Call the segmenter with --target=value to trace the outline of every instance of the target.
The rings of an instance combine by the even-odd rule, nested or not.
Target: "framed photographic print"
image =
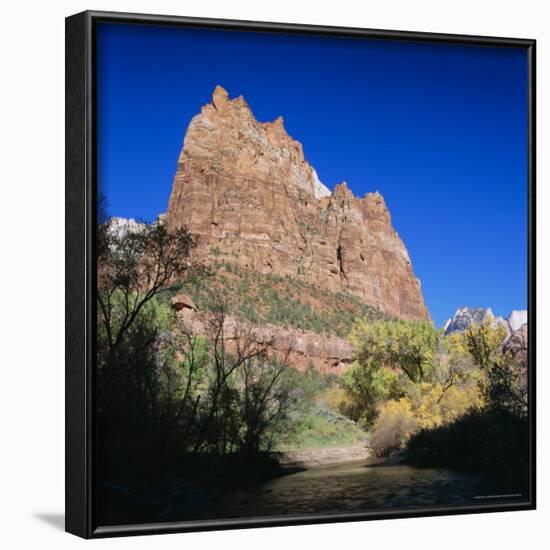
[[[85,538],[137,534],[535,509],[535,40],[530,40],[95,12],[85,12],[66,19],[66,530]]]

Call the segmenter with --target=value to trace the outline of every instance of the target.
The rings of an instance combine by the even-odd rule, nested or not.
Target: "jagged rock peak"
[[[286,133],[286,130],[284,124],[284,120],[282,116],[279,116],[272,122],[265,123],[266,126],[270,126],[272,128],[283,131]]]
[[[259,123],[242,97],[233,100],[221,86],[214,90],[212,103],[205,104],[189,125],[180,155],[169,204],[167,222],[170,230],[185,225],[200,239],[196,255],[207,262],[213,249],[218,260],[236,263],[246,269],[295,277],[307,283],[335,292],[343,291],[356,295],[366,303],[385,311],[390,316],[428,319],[429,315],[405,246],[393,228],[386,204],[379,193],[371,193],[362,198],[356,198],[345,182],[337,185],[333,193],[321,182],[315,170],[305,158],[302,144],[288,135],[282,117],[263,123]]]
[[[500,316],[495,316],[491,308],[483,308],[459,307],[456,311],[454,316],[446,321],[443,326],[443,330],[446,335],[455,332],[461,332],[467,329],[470,325],[475,324],[479,325],[488,320],[495,326],[499,325],[506,329],[507,333],[513,333],[527,323],[527,310],[514,310],[507,319]]]
[[[367,205],[372,215],[372,212],[376,211],[388,217],[388,221],[390,221],[390,216],[388,207],[383,196],[378,190],[374,192],[367,192],[363,198],[363,202]]]
[[[373,192],[368,192],[364,194],[364,199],[367,200],[374,202],[383,203],[385,206],[385,200],[383,196],[380,192],[380,191],[377,190]]]
[[[284,125],[284,121],[282,116],[278,116],[274,121],[270,122],[260,123],[261,125],[266,131],[272,142],[284,144],[286,139],[290,142],[294,141],[288,134]],[[299,145],[299,149],[301,150],[301,144],[298,142],[294,142]]]
[[[354,194],[353,193],[349,188],[346,181],[342,181],[341,183],[335,185],[334,189],[333,194],[335,198],[339,197],[344,198],[351,198],[351,199],[355,198]]]
[[[231,99],[226,89],[219,85],[217,85],[212,94],[212,100],[211,105],[219,112],[223,112],[226,108],[231,106],[235,107],[248,115],[252,114],[248,105],[248,104],[242,95],[235,98]]]
[[[450,334],[454,332],[464,331],[472,324],[481,324],[488,318],[494,319],[494,316],[490,308],[458,307],[453,317],[448,319],[444,324],[443,328],[444,334]]]
[[[221,158],[225,159],[225,166],[229,167],[230,159],[236,157],[237,162],[231,164],[240,172],[260,171],[265,175],[265,170],[276,163],[288,170],[289,182],[311,194],[317,199],[330,196],[331,192],[320,180],[315,170],[305,159],[302,145],[287,134],[282,115],[269,122],[259,122],[242,96],[231,99],[226,89],[218,84],[212,94],[212,102],[202,106],[200,113],[192,119],[184,139],[184,145],[179,158],[179,164],[184,165],[191,160]]]
[[[217,85],[212,95],[212,103],[217,110],[221,111],[226,104],[228,100],[229,96],[227,91],[221,86]]]

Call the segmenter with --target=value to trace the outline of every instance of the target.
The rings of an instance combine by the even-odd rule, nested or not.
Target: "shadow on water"
[[[65,513],[34,513],[33,517],[49,525],[57,530],[65,531]]]
[[[404,464],[390,464],[374,460],[370,462],[357,461],[287,473],[270,471],[261,476],[253,475],[254,469],[249,467],[245,475],[236,475],[241,469],[210,467],[178,479],[164,479],[163,483],[150,480],[139,486],[103,486],[100,525],[153,521],[182,521],[331,513],[351,513],[377,510],[440,506],[525,501],[526,493],[516,487],[487,475],[454,471],[443,468],[419,468]],[[53,517],[42,515],[45,522]]]
[[[308,470],[266,482],[258,486],[227,495],[207,511],[203,511],[204,517],[247,517],[295,514],[356,512],[390,508],[408,508],[444,505],[463,505],[480,504],[495,496],[514,501],[526,498],[520,493],[510,494],[510,489],[507,485],[483,475],[453,471],[442,468],[426,468],[422,469],[400,464],[390,465],[359,463],[355,462]]]

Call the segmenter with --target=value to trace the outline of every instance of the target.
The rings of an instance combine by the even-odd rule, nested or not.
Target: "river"
[[[475,505],[526,501],[527,491],[509,485],[486,476],[471,473],[457,472],[442,468],[418,468],[403,464],[373,464],[363,460],[303,470],[278,477],[258,477],[258,472],[244,469],[226,468],[221,465],[205,470],[187,469],[188,476],[184,478],[167,478],[158,483],[148,480],[122,486],[103,482],[98,491],[98,521],[100,525],[114,525],[140,523],[147,521],[180,521],[259,518],[273,516],[352,513],[391,510],[409,510],[420,507],[459,505]]]
[[[460,473],[438,468],[416,468],[405,465],[369,465],[364,462],[354,462],[307,470],[274,479],[257,486],[226,495],[209,508],[208,516],[212,518],[248,518],[278,515],[324,513],[346,513],[392,508],[408,509],[421,506],[478,504],[485,502],[521,500],[521,495],[505,493],[506,489],[495,482],[474,474]],[[508,494],[508,498],[502,499],[503,494]]]

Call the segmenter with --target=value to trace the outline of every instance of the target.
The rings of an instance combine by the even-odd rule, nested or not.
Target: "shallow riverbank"
[[[360,461],[365,461],[371,458],[372,454],[366,443],[358,443],[352,445],[305,449],[281,452],[270,453],[279,463],[285,469],[298,467],[299,468],[315,468],[349,462]]]

